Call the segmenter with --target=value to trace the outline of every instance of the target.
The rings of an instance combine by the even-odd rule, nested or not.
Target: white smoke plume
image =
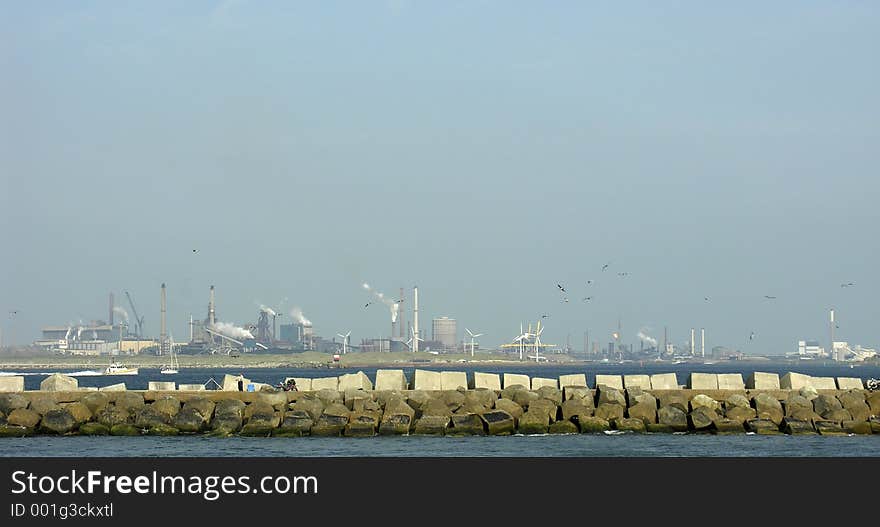
[[[129,320],[129,316],[126,310],[123,308],[119,306],[114,306],[113,308],[113,312],[123,317],[126,324]]]
[[[226,336],[237,339],[252,339],[254,338],[251,332],[247,330],[226,322],[215,322],[213,329],[218,332]]]
[[[392,322],[396,322],[399,312],[399,302],[395,302],[386,298],[384,293],[375,290],[366,282],[362,284],[363,288],[371,293],[380,301],[389,308],[391,314]]]
[[[266,313],[270,316],[276,317],[275,316],[277,315],[275,311],[272,309],[264,305],[260,305],[260,309],[261,311]]]
[[[305,317],[301,308],[295,306],[290,312],[291,318],[304,326],[312,326],[312,322]]]
[[[656,347],[658,343],[656,339],[650,336],[645,333],[646,329],[642,329],[637,333],[637,337],[644,342],[649,344],[654,347]]]

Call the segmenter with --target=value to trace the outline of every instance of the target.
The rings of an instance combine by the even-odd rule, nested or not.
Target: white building
[[[820,346],[817,341],[810,341],[800,340],[798,343],[798,355],[801,357],[805,357],[816,358],[827,357],[824,347]]]

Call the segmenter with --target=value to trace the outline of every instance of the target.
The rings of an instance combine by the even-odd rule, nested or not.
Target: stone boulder
[[[283,418],[280,423],[278,429],[273,432],[273,435],[288,437],[300,437],[309,435],[314,422],[313,418],[308,412],[301,410],[293,410],[285,413]]]
[[[172,426],[164,423],[162,424],[158,424],[153,426],[148,429],[147,434],[154,436],[175,436],[179,435],[179,430]]]
[[[839,423],[845,421],[853,420],[852,414],[847,410],[842,408],[840,409],[831,411],[826,413],[826,415],[820,417],[828,420],[837,422]],[[818,418],[814,418],[813,421],[818,420]]]
[[[32,430],[36,428],[39,423],[41,418],[40,414],[35,411],[23,408],[16,408],[10,412],[6,420],[9,425],[21,426]]]
[[[777,425],[780,425],[784,416],[781,403],[774,397],[765,393],[757,394],[753,399],[758,418],[763,419],[768,419],[772,421]]]
[[[800,388],[797,393],[802,397],[810,401],[814,400],[818,395],[818,390],[813,386],[809,385]]]
[[[463,405],[465,401],[464,393],[456,390],[450,390],[441,392],[441,398],[448,408],[453,412]]]
[[[152,403],[152,408],[161,414],[166,416],[170,419],[177,415],[181,408],[181,402],[176,398],[172,396],[165,396]]]
[[[318,398],[301,398],[290,405],[290,410],[295,411],[300,411],[309,414],[312,420],[316,422],[324,410],[324,404]]]
[[[311,435],[316,436],[341,436],[345,427],[349,420],[350,414],[349,410],[341,403],[333,403],[325,407],[322,414],[313,426],[311,430]]]
[[[656,409],[658,405],[658,400],[651,394],[646,392],[636,393],[634,390],[631,394],[628,390],[627,395],[627,401],[629,406],[632,407],[641,404],[652,406]]]
[[[116,395],[115,401],[115,405],[117,409],[127,412],[131,414],[145,406],[145,402],[143,397],[141,394],[129,392],[123,392]]]
[[[594,408],[589,407],[579,400],[573,399],[574,400],[569,400],[562,403],[561,408],[562,419],[567,421],[578,415],[584,415],[588,416],[593,414]]]
[[[134,425],[140,428],[146,429],[161,424],[166,424],[170,421],[169,417],[160,413],[151,406],[146,406],[134,412]]]
[[[515,432],[516,428],[516,419],[506,411],[497,409],[483,412],[480,416],[484,423],[486,430],[489,435],[509,435]]]
[[[617,404],[600,403],[594,412],[594,416],[608,421],[612,421],[624,418],[625,406]]]
[[[688,414],[688,422],[691,429],[698,431],[707,431],[713,428],[714,423],[720,416],[712,409],[704,406],[700,406]]]
[[[260,405],[255,412],[248,417],[246,424],[244,424],[239,432],[240,435],[248,437],[267,437],[272,435],[273,431],[278,427],[280,420],[279,416],[275,413],[274,408],[268,405]],[[267,408],[272,410],[267,412]]]
[[[671,428],[675,431],[683,432],[688,430],[688,414],[678,406],[673,406],[661,406],[658,412],[658,423],[669,426]]]
[[[501,391],[499,396],[506,399],[513,400],[517,392],[522,391],[529,391],[526,387],[520,384],[515,384],[513,385],[507,386]]]
[[[812,401],[814,410],[819,415],[827,418],[827,414],[837,410],[842,410],[843,406],[837,398],[833,396],[823,394],[818,396]]]
[[[107,426],[99,423],[93,422],[83,423],[79,428],[77,432],[81,435],[90,436],[105,436],[109,434],[110,430]]]
[[[453,412],[447,404],[441,399],[435,399],[428,402],[421,407],[420,416],[441,416],[452,417]]]
[[[194,397],[185,402],[181,411],[189,409],[195,410],[208,422],[212,419],[216,405],[212,400],[201,397]]]
[[[565,387],[563,391],[565,400],[579,400],[586,405],[592,408],[595,407],[594,391],[585,387]]]
[[[517,419],[523,415],[524,411],[522,407],[511,400],[507,399],[497,399],[494,403],[494,409],[504,411],[508,413]]]
[[[485,431],[483,421],[478,414],[468,414],[464,415],[453,415],[451,419],[451,426],[446,431],[446,435],[484,435]]]
[[[142,430],[131,424],[125,423],[123,424],[117,424],[110,427],[110,436],[138,436],[142,435]]]
[[[110,399],[104,392],[94,392],[86,394],[79,400],[88,407],[90,411],[94,414],[101,410],[109,404],[110,404]]]
[[[344,397],[342,393],[337,390],[329,389],[321,389],[316,391],[314,395],[323,403],[325,407],[335,403],[344,403]]]
[[[659,398],[659,406],[661,407],[674,406],[686,414],[689,410],[689,402],[686,396],[680,392],[673,391],[671,392],[666,392],[661,394]]]
[[[527,409],[533,401],[539,400],[539,395],[535,392],[525,390],[521,390],[514,393],[513,400],[514,402]]]
[[[757,418],[757,413],[755,409],[750,407],[736,406],[728,408],[725,413],[725,417],[732,420],[746,421]]]
[[[95,414],[95,420],[99,423],[111,429],[114,425],[130,423],[132,420],[132,415],[126,410],[118,408],[114,405],[107,405]]]
[[[600,406],[604,404],[614,404],[619,405],[625,408],[626,406],[626,399],[621,391],[615,388],[606,386],[601,386],[599,389],[598,404]]]
[[[781,433],[779,423],[769,419],[756,418],[754,419],[750,419],[746,421],[746,428],[750,431],[760,435],[773,435]],[[781,424],[781,417],[780,422]]]
[[[531,403],[528,409],[529,412],[540,412],[547,415],[550,423],[555,422],[558,416],[558,406],[553,402],[547,399],[538,399]]]
[[[77,428],[78,424],[73,415],[67,410],[61,409],[59,410],[51,410],[43,416],[40,425],[41,429],[46,432],[54,434],[67,434],[73,431]]]
[[[649,433],[661,433],[668,434],[673,433],[676,431],[668,425],[657,423],[646,424],[646,431]]]
[[[614,421],[614,425],[617,430],[630,432],[641,433],[646,432],[646,424],[642,419],[636,418],[622,418]]]
[[[605,431],[610,430],[611,426],[608,420],[597,417],[587,416],[578,416],[577,423],[581,433],[601,433]]]
[[[530,410],[525,412],[518,422],[518,431],[522,434],[543,434],[547,433],[549,427],[550,421],[549,417],[545,411],[532,411]]]
[[[574,423],[570,421],[562,420],[564,421],[558,421],[551,424],[548,429],[548,434],[577,434],[579,431],[578,426]]]
[[[211,417],[200,412],[197,407],[185,404],[183,408],[172,418],[170,418],[171,424],[181,432],[186,433],[197,433],[203,431],[208,428],[208,425],[211,421]],[[213,429],[217,430],[217,424],[215,421]],[[241,420],[240,417],[237,421],[240,427]],[[164,414],[157,414],[164,417]]]
[[[727,418],[719,418],[714,421],[715,432],[719,434],[737,434],[745,432],[744,420]]]
[[[645,425],[657,422],[657,410],[656,405],[649,402],[643,402],[631,407],[627,411],[629,418],[641,419]]]
[[[9,415],[13,410],[21,408],[28,408],[29,403],[28,399],[21,395],[16,393],[0,393],[0,411],[7,415]]]
[[[806,435],[815,434],[815,431],[810,421],[801,420],[789,417],[785,417],[783,421],[782,428],[786,434],[795,435]]]
[[[872,413],[870,408],[865,400],[864,392],[857,390],[845,392],[837,396],[840,401],[844,409],[850,412],[854,420],[861,421],[868,421]]]
[[[738,407],[745,408],[751,408],[751,404],[748,398],[743,395],[739,394],[731,394],[724,402],[724,407],[728,410],[732,408]]]
[[[222,400],[217,405],[213,419],[210,423],[210,427],[213,435],[222,437],[231,435],[238,432],[241,428],[243,424],[243,409],[237,409],[231,406],[227,407],[224,411],[220,412]],[[181,431],[195,432],[200,430],[205,427],[205,419],[197,410],[190,408],[180,412],[175,418],[175,424],[179,426],[179,424],[184,418],[187,425],[185,429],[181,427]],[[186,414],[184,417],[180,414]]]
[[[471,401],[467,401],[455,410],[454,414],[462,415],[467,414],[479,414],[486,410],[486,408],[479,404]]]
[[[476,389],[472,390],[468,390],[465,394],[465,403],[474,403],[478,404],[487,410],[493,408],[495,401],[499,399],[494,391],[485,389]]]
[[[33,410],[41,415],[45,415],[48,411],[61,409],[60,405],[56,402],[54,398],[49,396],[34,396],[30,402],[29,409]]]
[[[823,420],[819,420],[812,423],[816,430],[820,435],[843,436],[848,434],[841,425],[839,421]]]
[[[796,405],[791,407],[790,411],[787,411],[786,416],[795,420],[801,420],[811,422],[816,420],[820,420],[823,418],[817,414],[810,408],[806,408]]]
[[[704,394],[697,394],[691,399],[690,403],[691,411],[695,411],[699,408],[704,407],[716,412],[720,411],[722,406],[721,403]]]
[[[871,415],[876,416],[880,416],[880,391],[870,393],[866,398],[866,401],[871,411]]]
[[[370,437],[375,435],[379,422],[380,415],[376,412],[370,411],[363,411],[359,412],[353,412],[348,421],[344,429],[344,435],[352,437]]]
[[[444,435],[452,418],[444,416],[424,416],[415,422],[413,433],[419,435]]]
[[[63,409],[67,410],[74,418],[78,425],[89,421],[92,419],[93,415],[88,406],[81,402],[75,402],[71,403],[64,403],[61,405]]]
[[[422,408],[422,406],[433,400],[437,399],[438,397],[432,393],[421,391],[409,391],[406,396],[406,403],[414,409],[418,411]]]
[[[261,415],[272,415],[275,411],[274,407],[268,404],[260,402],[255,402],[246,406],[243,413],[244,420],[249,420],[254,414]]]
[[[63,375],[63,374],[56,373],[51,375],[50,375],[40,383],[40,390],[57,392],[64,391],[78,391],[78,381],[76,378]]]
[[[548,400],[552,402],[557,406],[562,404],[563,400],[563,395],[562,391],[557,388],[549,386],[543,386],[537,390],[537,393],[540,398]]]
[[[415,410],[401,398],[395,398],[389,400],[386,404],[379,426],[379,433],[385,435],[405,435],[410,433],[415,417]],[[448,422],[449,417],[443,416]]]
[[[30,429],[23,426],[7,424],[0,423],[0,438],[13,437],[25,437],[33,434],[33,430]]]
[[[841,424],[842,428],[849,434],[868,435],[873,433],[871,424],[867,421],[855,420],[849,421],[843,421]]]

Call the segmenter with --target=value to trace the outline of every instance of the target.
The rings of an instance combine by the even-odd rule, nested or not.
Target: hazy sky
[[[322,336],[352,330],[352,342],[389,333],[390,317],[360,287],[365,280],[390,296],[419,285],[422,328],[430,335],[430,318],[444,314],[485,335],[484,346],[508,342],[524,323],[548,313],[544,342],[582,346],[584,329],[604,345],[621,317],[624,342],[636,343],[639,328],[661,339],[665,325],[676,343],[684,342],[691,327],[707,329],[707,347],[725,345],[760,354],[793,351],[799,338],[828,340],[828,308],[837,307],[840,339],[877,347],[877,294],[880,89],[880,6],[875,2],[626,2],[312,2],[7,2],[0,17],[0,158],[2,225],[0,280],[4,341],[33,341],[42,327],[107,317],[107,293],[131,291],[151,333],[158,333],[160,282],[168,283],[170,325],[175,339],[187,336],[189,315],[205,317],[209,283],[217,286],[218,317],[241,324],[254,323],[259,304],[302,308]],[[570,292],[564,304],[557,282]]]

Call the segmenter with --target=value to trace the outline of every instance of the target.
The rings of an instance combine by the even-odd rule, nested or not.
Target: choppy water
[[[880,435],[866,436],[770,436],[748,435],[719,436],[698,434],[627,434],[587,434],[493,437],[424,437],[420,436],[357,438],[246,438],[242,437],[214,438],[200,436],[184,437],[55,437],[47,436],[0,439],[0,456],[9,457],[222,457],[226,456],[271,457],[380,457],[388,456],[501,457],[842,457],[880,457]]]

